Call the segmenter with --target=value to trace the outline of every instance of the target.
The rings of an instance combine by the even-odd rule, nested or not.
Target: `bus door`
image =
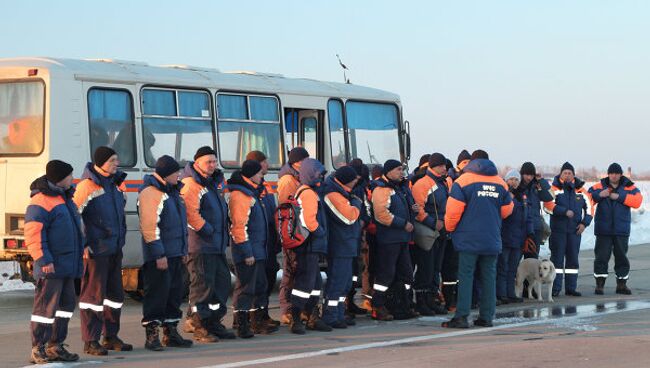
[[[324,147],[323,128],[324,110],[293,108],[285,108],[285,122],[286,134],[285,141],[289,150],[297,146],[302,146],[309,152],[310,156],[316,158],[322,162],[324,158]]]

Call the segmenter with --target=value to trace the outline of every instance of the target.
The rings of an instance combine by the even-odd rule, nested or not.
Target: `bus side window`
[[[117,152],[120,160],[120,166],[125,167],[133,167],[136,163],[135,132],[132,97],[128,91],[115,89],[91,88],[88,93],[88,105],[91,155],[100,146],[110,146]]]

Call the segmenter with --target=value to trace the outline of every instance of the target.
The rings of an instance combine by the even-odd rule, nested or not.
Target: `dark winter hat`
[[[350,166],[343,166],[336,170],[334,174],[334,178],[335,178],[340,182],[343,184],[347,184],[351,182],[357,178],[359,176],[355,170],[355,169]]]
[[[437,152],[432,154],[431,153],[428,163],[431,168],[441,165],[446,165],[447,160],[443,154]]]
[[[520,174],[523,175],[530,175],[535,176],[536,174],[536,168],[534,164],[530,162],[526,162],[524,163],[523,163],[520,170]]]
[[[565,162],[562,166],[560,172],[560,173],[566,170],[568,170],[572,171],[575,176],[575,170],[573,166],[573,165],[568,162]]]
[[[241,172],[244,177],[249,178],[253,177],[254,176],[262,170],[261,163],[255,160],[246,160],[242,165]]]
[[[95,151],[93,157],[94,164],[98,167],[102,167],[110,158],[111,157],[116,154],[116,151],[111,148],[107,146],[99,146]]]
[[[170,156],[166,155],[162,155],[156,162],[155,169],[155,173],[159,175],[163,179],[179,171],[180,170],[180,166],[176,160]]]
[[[64,179],[73,172],[73,167],[69,164],[63,161],[57,160],[52,160],[47,163],[46,168],[46,179],[55,185]]]
[[[357,175],[359,176],[363,176],[364,171],[363,170],[364,165],[362,160],[358,158],[354,158],[356,159],[351,160],[348,166],[354,169]]]
[[[392,159],[390,159],[386,161],[383,166],[382,174],[385,175],[394,169],[403,165],[399,161]]]
[[[422,155],[419,161],[419,163],[418,167],[420,167],[425,164],[429,162],[431,155],[432,154],[426,154]]]
[[[483,150],[480,149],[476,149],[471,155],[471,156],[470,160],[481,159],[489,159],[489,156],[487,152]]]
[[[461,163],[463,161],[472,159],[470,154],[467,150],[463,149],[460,153],[457,159],[456,165],[457,163],[457,165]]]
[[[302,161],[304,159],[309,157],[309,153],[308,152],[305,148],[301,147],[294,147],[289,153],[288,161],[289,165]]]
[[[194,159],[195,161],[199,158],[203,156],[210,155],[215,155],[216,157],[216,153],[212,147],[208,146],[204,146],[199,148],[194,156]]]
[[[446,159],[446,169],[448,170],[452,168],[453,168],[453,164],[451,160],[450,159]]]
[[[266,155],[263,152],[259,151],[250,151],[246,156],[246,160],[254,160],[261,163],[267,159]]]
[[[608,168],[607,174],[623,174],[623,170],[621,166],[617,163],[612,163]]]

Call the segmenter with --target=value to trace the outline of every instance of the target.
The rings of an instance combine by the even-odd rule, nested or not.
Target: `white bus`
[[[217,148],[220,166],[226,173],[235,169],[242,163],[247,152],[258,149],[269,157],[271,170],[267,179],[272,188],[289,149],[299,145],[304,147],[330,171],[358,157],[368,164],[379,164],[392,157],[407,163],[410,149],[408,123],[403,121],[400,97],[390,92],[354,85],[284,77],[280,75],[249,72],[223,72],[213,69],[181,65],[151,66],[145,63],[115,60],[83,60],[40,58],[0,59],[0,238],[0,260],[14,260],[20,263],[23,277],[28,278],[31,272],[31,262],[23,238],[24,213],[29,200],[29,184],[43,174],[46,161],[57,158],[73,164],[77,178],[97,146],[110,145],[118,152],[122,170],[127,173],[127,243],[124,250],[125,289],[134,289],[142,257],[136,205],[137,190],[145,174],[150,173],[157,157],[167,153],[182,163],[191,160],[198,146],[208,145]]]

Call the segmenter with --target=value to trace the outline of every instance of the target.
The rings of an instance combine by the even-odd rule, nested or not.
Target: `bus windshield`
[[[352,101],[346,102],[346,114],[349,133],[350,158],[361,158],[365,164],[383,164],[386,160],[391,159],[401,160],[398,130],[398,125],[399,118],[397,106],[392,104],[384,103],[376,103]]]
[[[12,82],[8,83],[0,82],[0,156],[38,155],[43,149],[44,127],[44,84],[39,81],[31,81],[27,82]]]

